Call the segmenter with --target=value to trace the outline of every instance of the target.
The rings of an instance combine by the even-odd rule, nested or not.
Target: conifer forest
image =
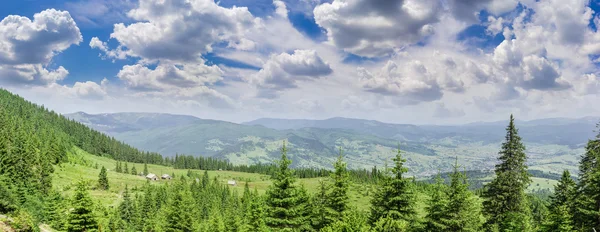
[[[511,114],[497,159],[493,177],[481,187],[469,187],[469,177],[458,158],[447,164],[454,170],[443,177],[440,172],[432,181],[419,181],[407,174],[409,170],[401,146],[395,150],[395,156],[385,166],[368,170],[348,169],[343,146],[339,149],[333,169],[292,168],[285,140],[280,144],[280,160],[272,164],[233,165],[224,160],[180,155],[171,158],[139,150],[38,105],[29,102],[5,90],[0,90],[0,212],[15,231],[38,231],[42,230],[67,231],[580,231],[585,232],[600,229],[600,135],[588,141],[579,163],[579,171],[576,176],[565,170],[551,193],[528,192],[527,188],[531,183],[531,175],[526,164],[528,158],[515,120]],[[74,147],[94,156],[113,160],[116,168],[111,170],[97,164],[89,164],[97,178],[93,181],[73,180],[71,194],[65,194],[53,186],[53,172],[78,160]],[[269,175],[270,183],[262,193],[248,181],[238,181],[244,190],[233,189],[207,172],[216,170]],[[139,177],[144,184],[125,188],[118,192],[118,202],[108,205],[101,204],[90,191],[109,191],[114,185],[106,173]],[[185,175],[171,174],[165,184],[157,184],[143,177],[149,174],[148,165],[158,165],[188,171]],[[362,209],[350,203],[350,188],[367,185],[372,191]],[[298,181],[307,178],[319,178],[318,186],[312,191]]]
[[[600,232],[600,0],[0,0],[0,232]]]

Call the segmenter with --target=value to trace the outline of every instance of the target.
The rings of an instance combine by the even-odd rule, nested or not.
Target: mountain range
[[[319,120],[263,118],[239,124],[224,121],[201,119],[193,116],[151,113],[131,113],[89,114],[78,112],[66,116],[141,149],[158,152],[167,156],[182,154],[216,157],[226,159],[235,164],[267,163],[279,158],[281,145],[286,139],[293,166],[330,168],[341,147],[350,168],[370,168],[374,166],[382,166],[395,155],[395,149],[399,146],[405,154],[411,173],[418,176],[435,174],[439,171],[448,171],[456,157],[466,170],[488,170],[493,168],[498,149],[504,137],[506,121],[473,123],[461,125],[427,125],[395,124],[369,120],[345,118],[334,118]],[[528,150],[530,169],[557,173],[565,169],[576,171],[577,160],[583,152],[583,147],[587,141],[595,136],[594,128],[600,118],[588,117],[579,119],[555,118],[516,122]]]

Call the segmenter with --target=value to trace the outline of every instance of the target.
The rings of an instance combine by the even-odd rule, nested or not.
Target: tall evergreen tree
[[[317,231],[319,231],[329,225],[333,221],[333,217],[332,217],[334,213],[330,207],[328,207],[328,193],[327,193],[329,186],[325,181],[319,179],[319,192],[313,197],[312,206],[311,226]]]
[[[266,225],[265,218],[266,214],[264,206],[264,202],[262,198],[258,194],[258,193],[255,187],[253,197],[250,202],[250,210],[249,214],[247,218],[248,231],[264,232],[268,231],[268,227]]]
[[[564,170],[561,178],[554,189],[554,195],[550,197],[551,203],[549,209],[550,212],[548,220],[544,227],[548,231],[567,232],[574,231],[573,220],[574,202],[576,183],[571,177],[569,170]]]
[[[413,223],[416,215],[414,194],[411,188],[411,180],[403,176],[409,171],[403,164],[407,161],[402,156],[400,148],[398,148],[396,156],[393,160],[395,165],[391,170],[391,176],[382,177],[381,183],[371,201],[371,210],[370,223],[374,226],[379,219],[404,221],[402,222],[394,223],[387,221],[378,224],[381,225],[401,225]]]
[[[523,231],[528,231],[531,229],[530,222],[530,214],[525,191],[531,181],[530,176],[527,171],[526,160],[525,147],[522,142],[517,129],[514,123],[514,118],[511,114],[509,124],[506,129],[506,135],[499,154],[499,158],[500,163],[495,166],[495,177],[490,183],[486,185],[483,196],[485,200],[483,203],[486,215],[488,219],[487,223],[488,229],[497,229],[501,231],[512,229]]]
[[[123,200],[120,204],[118,208],[119,215],[121,219],[122,220],[126,223],[130,224],[133,220],[135,211],[134,206],[135,208],[134,203],[130,196],[128,188],[127,184],[123,193]]]
[[[192,213],[193,211],[193,201],[191,198],[188,187],[184,185],[179,181],[173,189],[173,195],[170,199],[166,215],[166,231],[170,232],[191,231],[193,230],[192,226],[194,221]]]
[[[296,231],[300,229],[305,221],[304,203],[301,195],[302,193],[296,184],[296,180],[293,174],[293,170],[289,168],[291,161],[287,157],[287,149],[284,142],[281,152],[281,159],[278,163],[278,170],[272,178],[272,183],[266,193],[266,204],[268,208],[266,220],[267,225],[274,230],[283,231]]]
[[[44,221],[54,229],[62,231],[65,225],[65,213],[66,211],[63,205],[63,199],[60,193],[53,191],[47,196],[45,203],[45,214]]]
[[[210,181],[209,177],[208,172],[209,171],[205,170],[203,175],[202,178],[202,186],[203,188],[207,188],[207,185],[208,187]]]
[[[333,212],[335,212],[335,220],[341,220],[343,216],[344,211],[347,210],[349,198],[348,194],[349,182],[349,177],[345,162],[343,160],[343,153],[340,147],[340,152],[337,160],[334,166],[334,171],[331,175],[331,179],[334,180],[327,198],[327,202],[328,207],[332,209]]]
[[[425,227],[425,231],[446,231],[447,227],[444,223],[443,219],[447,217],[446,211],[448,202],[447,190],[447,186],[443,182],[442,176],[438,174],[436,178],[436,182],[433,186],[431,198],[428,201],[426,208],[427,213],[425,217],[426,222]]]
[[[129,163],[125,162],[123,172],[124,173],[126,174],[129,173],[128,164]]]
[[[98,181],[98,188],[102,190],[108,190],[109,188],[109,183],[108,181],[106,168],[103,165],[99,174]]]
[[[93,203],[91,198],[87,190],[85,182],[80,181],[77,186],[75,193],[72,200],[72,209],[68,216],[67,231],[71,232],[92,231],[97,231],[98,225],[97,221],[93,213]]]
[[[148,170],[147,163],[144,163],[144,168],[143,173],[144,175],[148,175],[149,174]]]
[[[468,189],[467,178],[465,174],[460,172],[458,162],[454,166],[454,171],[451,175],[451,182],[448,194],[449,198],[447,206],[444,212],[446,216],[442,218],[442,222],[446,225],[448,231],[461,232],[476,232],[480,231],[483,223],[483,217],[481,213],[481,207],[479,202]]]
[[[600,229],[600,157],[600,124],[598,124],[598,129],[599,133],[595,139],[589,140],[586,146],[586,153],[581,157],[579,168],[579,181],[577,185],[574,214],[575,228],[583,231],[590,230],[590,228]]]
[[[136,169],[135,165],[134,165],[131,170],[131,174],[133,175],[137,175],[138,174]]]

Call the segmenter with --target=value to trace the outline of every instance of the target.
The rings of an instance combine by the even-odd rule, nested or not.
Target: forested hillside
[[[383,168],[369,170],[349,170],[347,156],[343,147],[337,150],[332,171],[316,169],[294,169],[288,155],[288,147],[285,141],[280,145],[278,161],[274,164],[236,166],[219,159],[178,155],[173,158],[163,158],[159,154],[140,151],[81,124],[67,119],[5,91],[1,91],[0,130],[0,211],[2,223],[18,231],[37,231],[39,226],[60,231],[380,231],[575,231],[588,232],[600,227],[600,135],[588,141],[580,161],[577,182],[566,169],[554,187],[553,193],[529,191],[534,179],[532,175],[544,176],[546,174],[529,170],[525,145],[513,117],[509,121],[492,176],[483,183],[483,187],[470,187],[473,172],[465,172],[464,161],[458,158],[440,165],[450,166],[453,171],[442,178],[441,173],[434,184],[422,182],[407,174],[411,170],[401,146],[396,149],[390,163]],[[214,171],[210,178],[207,169],[223,169],[261,173],[269,182],[248,178],[237,178],[238,183],[217,179],[219,171]],[[145,180],[144,175],[167,169],[181,169],[160,180]],[[318,185],[306,186],[297,177],[318,177]],[[106,169],[107,163],[114,163],[114,168]],[[99,157],[94,163],[87,156]],[[74,176],[78,168],[84,172]],[[204,169],[201,173],[190,169]],[[61,181],[53,181],[53,176]]]
[[[213,157],[227,160],[233,164],[247,164],[270,163],[279,159],[279,151],[282,141],[286,140],[290,149],[288,156],[293,162],[291,167],[322,168],[331,169],[336,157],[338,147],[344,147],[349,169],[369,169],[375,165],[381,167],[394,157],[393,149],[400,143],[410,169],[409,174],[421,177],[435,175],[438,171],[451,172],[451,168],[447,164],[457,157],[465,162],[463,167],[469,170],[484,170],[491,171],[496,163],[491,161],[501,146],[503,128],[507,122],[490,122],[448,126],[395,124],[360,119],[334,118],[323,120],[262,119],[242,124],[213,120],[202,119],[190,116],[153,113],[132,113],[88,114],[79,112],[66,116],[137,147],[147,150],[159,152],[167,157],[183,154],[199,157]],[[565,169],[576,172],[579,155],[584,152],[585,142],[596,134],[588,128],[593,128],[599,119],[589,117],[576,119],[544,119],[529,121],[518,121],[527,148],[526,152],[530,157],[528,164],[532,170],[559,175]]]

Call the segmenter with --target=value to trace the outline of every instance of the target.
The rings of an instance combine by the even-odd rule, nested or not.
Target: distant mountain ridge
[[[419,141],[427,141],[455,136],[461,136],[468,139],[489,142],[494,142],[503,138],[507,121],[481,122],[458,125],[421,125],[385,123],[372,120],[353,119],[336,117],[322,120],[290,119],[263,118],[243,123],[247,125],[259,125],[278,130],[284,130],[305,128],[340,129],[348,129],[363,133],[391,139]],[[525,141],[540,143],[554,143],[563,145],[576,146],[586,142],[595,135],[593,128],[600,121],[600,117],[586,117],[578,119],[562,118],[550,118],[516,122]]]
[[[477,170],[492,169],[499,145],[504,136],[505,122],[489,122],[458,125],[420,125],[387,123],[371,120],[353,119],[340,117],[321,120],[291,119],[260,119],[240,124],[225,121],[202,119],[192,116],[155,113],[135,113],[89,114],[78,112],[66,116],[141,149],[158,152],[165,155],[185,154],[218,157],[228,160],[235,164],[243,164],[271,162],[280,156],[279,151],[283,140],[287,140],[290,155],[294,166],[330,168],[341,146],[350,168],[370,168],[376,165],[380,167],[394,155],[394,149],[399,145],[404,152],[412,173],[419,175],[434,175],[438,170],[449,171],[451,160],[457,157],[465,162],[467,168]],[[582,152],[583,145],[595,135],[594,128],[598,118],[565,119],[557,118],[517,122],[520,133],[527,145],[530,156],[530,166],[536,170],[558,172],[565,168],[575,170],[577,159]]]

